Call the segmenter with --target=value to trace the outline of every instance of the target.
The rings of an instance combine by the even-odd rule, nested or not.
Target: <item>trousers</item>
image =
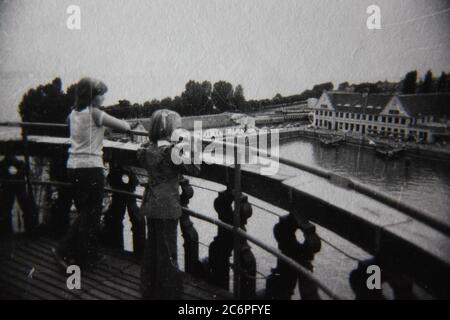
[[[100,218],[101,217],[105,182],[103,168],[80,168],[78,169],[68,169],[68,176],[73,186],[73,196],[78,215],[70,227],[67,234],[59,244],[58,248],[65,257],[72,259],[80,266],[87,266],[95,262],[98,257],[98,247],[97,238],[99,230]]]

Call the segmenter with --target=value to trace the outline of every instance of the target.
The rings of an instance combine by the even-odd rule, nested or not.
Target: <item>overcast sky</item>
[[[64,88],[86,75],[100,78],[107,83],[109,90],[105,104],[112,104],[123,98],[136,103],[180,94],[188,80],[226,80],[235,85],[242,84],[247,98],[271,98],[277,93],[284,95],[299,93],[317,83],[332,81],[336,86],[342,81],[357,82],[383,80],[399,80],[408,70],[417,69],[421,75],[431,68],[437,75],[443,70],[450,71],[450,0],[311,0],[307,1],[299,0],[111,0],[0,0],[0,120],[13,118],[22,95],[31,87],[51,81],[56,76],[62,77]],[[70,30],[66,27],[67,7],[73,4],[81,7],[81,30]],[[367,30],[367,6],[374,3],[381,8],[381,30]]]

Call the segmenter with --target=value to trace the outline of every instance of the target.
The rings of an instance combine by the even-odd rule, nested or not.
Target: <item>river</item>
[[[322,168],[343,176],[351,178],[388,194],[404,202],[426,211],[445,223],[450,224],[450,163],[441,161],[416,158],[411,158],[409,164],[402,158],[394,160],[385,160],[376,156],[374,150],[348,145],[343,145],[338,148],[327,148],[322,146],[319,141],[307,138],[298,138],[280,145],[280,154],[288,159],[312,166]]]

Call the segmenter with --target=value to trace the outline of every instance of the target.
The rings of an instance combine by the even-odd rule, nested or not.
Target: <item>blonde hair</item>
[[[177,129],[181,124],[181,116],[177,112],[166,109],[162,109],[154,112],[151,117],[149,127],[149,138],[153,143],[157,143],[158,140],[165,139],[169,139],[176,128]]]

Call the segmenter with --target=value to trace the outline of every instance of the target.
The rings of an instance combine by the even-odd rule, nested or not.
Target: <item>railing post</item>
[[[48,225],[50,233],[56,236],[61,236],[65,235],[70,225],[70,212],[73,197],[71,188],[56,188],[57,198],[53,202],[50,209],[50,215]],[[68,182],[67,169],[66,170],[67,152],[55,154],[50,160],[49,171],[50,179],[55,181]]]
[[[136,199],[123,194],[113,194],[111,206],[105,213],[105,226],[104,241],[113,246],[122,250],[123,250],[123,221],[126,209],[128,209],[131,224],[132,224],[134,254],[140,255],[143,249],[145,237],[145,225],[143,221],[143,217],[139,214],[139,208],[136,203]],[[122,190],[129,192],[134,192],[136,187],[138,184],[138,180],[134,173],[119,166],[115,166],[113,165],[107,178],[108,182],[113,189]]]
[[[209,247],[209,259],[208,263],[210,280],[215,284],[220,287],[227,290],[229,289],[229,269],[230,271],[229,262],[230,256],[233,249],[233,236],[231,232],[218,227],[217,235],[211,243]],[[233,215],[232,204],[234,197],[231,189],[229,185],[225,191],[219,192],[218,196],[214,201],[214,208],[218,214],[219,220],[228,224],[232,224],[233,220]]]
[[[200,271],[201,271],[199,259],[199,247],[198,233],[195,228],[189,216],[183,211],[180,221],[180,226],[182,233],[184,241],[185,259],[185,272],[195,275],[201,276]],[[183,178],[180,183],[181,188],[182,192],[180,196],[180,202],[183,207],[187,207],[191,198],[193,197],[193,189],[190,184],[188,179]]]
[[[316,253],[320,251],[321,247],[321,243],[316,233],[315,226],[308,222],[297,218],[295,214],[291,212],[289,215],[280,217],[279,222],[274,228],[274,234],[278,243],[278,247],[282,253],[290,257],[307,269],[313,272],[313,267],[312,262]],[[320,299],[318,292],[317,286],[287,265],[283,261],[278,260],[276,268],[272,270],[272,274],[268,277],[266,287],[266,297],[270,299],[280,299],[287,300],[291,298],[296,284],[298,283],[300,294],[302,299]],[[295,233],[298,229],[303,232],[305,240],[302,244],[298,242]]]
[[[0,163],[0,178],[6,182],[1,182],[0,187],[0,237],[9,235],[13,232],[12,223],[12,209],[14,204],[15,194],[14,185],[9,185],[6,181],[10,179],[17,179],[18,173],[18,168],[13,164],[19,160],[7,155]],[[24,186],[18,186],[19,188]]]
[[[143,253],[146,238],[145,229],[145,218],[141,215],[140,211],[140,207],[137,205],[137,201],[135,197],[127,197],[126,201],[127,209],[129,216],[131,224],[131,229],[133,237],[133,251],[135,256],[140,257]],[[139,184],[139,181],[136,175],[130,170],[125,170],[126,174],[125,174],[128,178],[125,189],[128,192],[134,192]]]
[[[32,235],[34,230],[37,225],[38,213],[36,204],[28,196],[26,183],[25,179],[25,184],[21,183],[8,183],[8,180],[20,180],[24,181],[26,173],[25,163],[10,155],[6,155],[2,162],[0,164],[0,178],[5,180],[1,183],[0,204],[0,234],[8,234],[13,232],[12,225],[12,210],[14,203],[14,199],[16,199],[23,213],[25,229],[27,233]]]
[[[247,240],[240,237],[240,269],[242,273],[240,277],[240,299],[254,299],[256,295],[256,259]],[[248,220],[252,215],[252,208],[248,200],[248,196],[241,196],[240,207],[240,228],[246,231],[246,227],[245,226]]]
[[[378,265],[377,259],[373,258],[366,260],[359,262],[357,268],[350,273],[349,279],[351,287],[355,294],[357,300],[383,300],[382,290],[370,290],[367,285],[367,280],[369,275],[367,273],[367,268],[371,265]]]
[[[386,282],[392,287],[394,299],[405,300],[413,300],[417,298],[413,292],[413,282],[394,266],[396,265],[391,261],[386,264],[381,255],[376,255],[375,257],[365,260],[359,262],[357,268],[350,273],[350,284],[355,294],[355,298],[359,300],[380,300],[385,299],[382,288],[380,289],[372,289],[368,288],[367,283],[368,277],[371,276],[367,272],[369,266],[374,265],[379,267],[381,271],[380,277],[381,275],[380,283]],[[387,265],[393,268],[388,269]]]
[[[28,202],[27,207],[30,209],[23,213],[26,215],[24,216],[26,232],[32,234],[37,226],[39,222],[38,211],[35,200],[33,192],[33,187],[32,187],[30,174],[31,170],[29,152],[28,147],[29,149],[28,140],[28,130],[26,127],[22,127],[22,135],[24,150],[24,154],[25,166],[24,166],[26,186],[26,193],[28,197]]]
[[[241,166],[239,162],[239,152],[237,142],[237,137],[235,137],[234,142],[234,213],[233,224],[234,228],[233,233],[233,250],[234,254],[233,258],[234,272],[234,285],[233,290],[235,299],[240,299],[241,295],[241,264],[240,260],[241,246],[241,240],[237,233],[240,226],[240,218],[241,184]]]

